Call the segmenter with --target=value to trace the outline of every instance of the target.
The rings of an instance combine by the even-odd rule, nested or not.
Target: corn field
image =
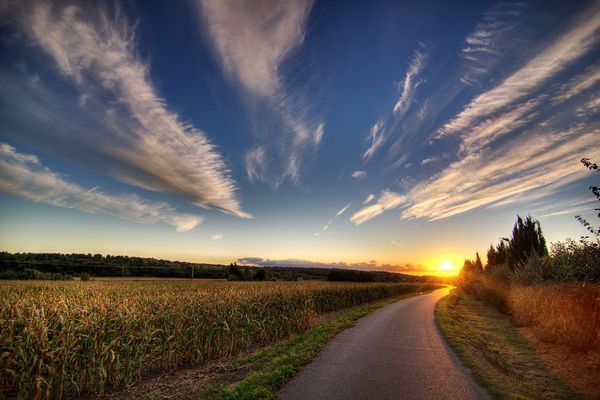
[[[0,397],[48,399],[75,396],[83,393],[98,394],[129,385],[148,373],[230,356],[250,347],[274,341],[307,329],[317,314],[401,294],[433,288],[432,284],[292,282],[260,282],[176,281],[165,280],[143,281],[108,280],[84,282],[0,282]]]

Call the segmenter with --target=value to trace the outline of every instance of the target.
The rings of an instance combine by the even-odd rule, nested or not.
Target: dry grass
[[[565,345],[575,350],[591,350],[600,352],[600,285],[584,284],[554,284],[552,285],[540,285],[511,289],[508,296],[508,304],[516,323],[522,326],[534,326],[544,340]]]
[[[530,345],[519,333],[508,315],[462,291],[456,290],[439,301],[436,310],[436,321],[447,342],[472,372],[479,383],[486,388],[494,399],[518,400],[557,399],[575,399],[583,398],[561,383],[544,365]]]
[[[391,284],[297,283],[278,283],[171,281],[94,281],[90,282],[2,282],[0,286],[0,397],[7,395],[23,398],[60,398],[65,394],[102,393],[111,388],[127,386],[145,374],[234,355],[247,348],[279,339],[308,328],[318,313],[355,305],[400,294],[427,289],[426,285]]]

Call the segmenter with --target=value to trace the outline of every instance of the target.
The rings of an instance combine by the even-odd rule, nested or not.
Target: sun
[[[440,264],[439,268],[440,272],[445,273],[443,274],[449,275],[453,274],[457,272],[457,267],[450,262],[451,261],[445,260]]]

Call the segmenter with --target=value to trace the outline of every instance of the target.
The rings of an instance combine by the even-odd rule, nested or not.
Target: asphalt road
[[[323,351],[320,355],[280,392],[279,398],[285,400],[416,399],[461,399],[488,399],[487,394],[476,384],[457,358],[444,343],[434,324],[434,308],[437,301],[448,293],[449,289],[441,289],[428,294],[402,300],[386,306],[363,318],[353,327],[339,334]]]

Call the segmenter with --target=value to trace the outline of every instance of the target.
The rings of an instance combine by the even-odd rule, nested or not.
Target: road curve
[[[288,385],[278,394],[281,400],[340,400],[363,399],[367,400],[390,399],[462,399],[489,399],[488,395],[474,382],[469,373],[444,343],[434,323],[434,307],[438,300],[449,293],[450,289],[444,288],[428,294],[399,301],[384,307],[358,321],[356,325],[340,334]]]

